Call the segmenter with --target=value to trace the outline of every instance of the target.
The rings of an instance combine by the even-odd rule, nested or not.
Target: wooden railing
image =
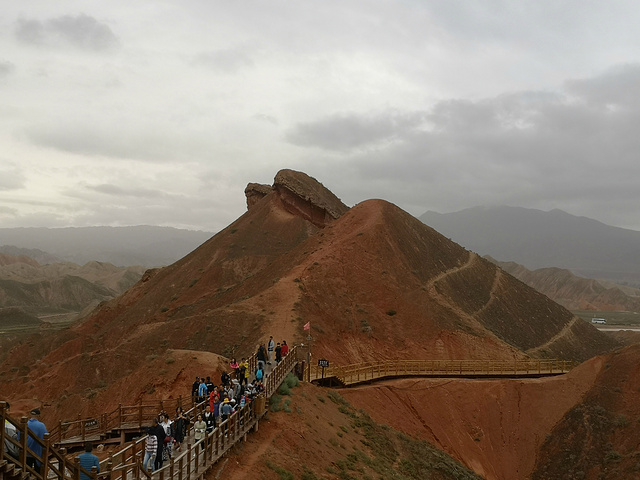
[[[387,377],[420,376],[463,376],[468,377],[507,376],[534,376],[557,375],[570,371],[578,362],[566,360],[527,359],[510,361],[472,360],[403,360],[365,363],[328,367],[323,370],[317,366],[311,366],[309,373],[311,380],[334,377],[345,385]]]
[[[175,455],[158,472],[148,473],[143,466],[145,434],[116,453],[110,453],[108,458],[100,462],[100,472],[85,470],[79,463],[78,457],[69,458],[66,449],[55,447],[50,432],[41,439],[27,428],[27,416],[18,420],[7,414],[5,402],[0,402],[0,421],[4,427],[5,420],[20,432],[19,440],[6,438],[5,429],[0,429],[0,473],[9,472],[10,476],[21,474],[23,479],[29,475],[36,480],[80,480],[81,472],[95,480],[131,480],[135,479],[156,480],[185,480],[199,478],[227,451],[253,428],[257,428],[258,421],[264,415],[266,403],[297,363],[297,357],[294,346],[290,352],[271,372],[265,380],[265,393],[237,411],[199,442],[192,444],[187,438],[185,451]],[[71,438],[69,431],[87,439],[91,430],[87,428],[87,424],[95,429],[106,431],[110,429],[127,427],[131,425],[142,427],[149,424],[161,409],[170,410],[182,402],[181,398],[152,404],[140,404],[132,407],[120,406],[114,412],[101,416],[98,426],[94,428],[93,419],[85,419],[59,424],[58,438]],[[5,440],[17,447],[19,454],[17,460],[4,454]],[[185,412],[192,417],[203,411],[208,402],[201,402]],[[42,456],[28,448],[27,436],[31,436],[42,449]],[[42,465],[39,472],[26,465],[27,456],[32,456]]]
[[[180,406],[186,409],[193,409],[195,405],[191,397],[184,398],[180,396],[176,399],[162,400],[155,402],[140,403],[136,405],[120,405],[112,411],[93,418],[78,418],[77,420],[60,422],[51,429],[50,436],[52,444],[58,444],[69,439],[74,439],[82,442],[88,439],[100,438],[115,430],[120,430],[124,428],[139,429],[145,425],[149,425],[152,418],[156,417],[160,411],[174,412],[176,407]]]

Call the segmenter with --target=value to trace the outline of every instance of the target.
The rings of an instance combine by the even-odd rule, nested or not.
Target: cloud
[[[0,78],[8,76],[15,70],[15,65],[12,63],[8,61],[0,61]]]
[[[22,189],[25,185],[25,176],[23,172],[20,168],[16,166],[10,167],[0,167],[0,191],[4,191]]]
[[[637,108],[640,101],[640,64],[626,64],[624,65],[619,65],[609,69],[602,74],[591,78],[570,80],[566,82],[566,88],[568,92],[595,106],[605,106],[623,108],[633,105]]]
[[[395,140],[404,136],[418,127],[423,123],[425,116],[424,112],[408,112],[388,111],[381,113],[362,114],[352,113],[340,113],[321,118],[312,122],[299,123],[286,133],[286,140],[294,145],[317,147],[327,150],[347,152],[353,150]]]
[[[473,100],[452,99],[438,102],[424,114],[396,112],[395,117],[413,120],[394,124],[375,114],[323,117],[295,131],[307,145],[331,149],[344,148],[335,162],[340,164],[341,177],[336,180],[338,191],[348,192],[344,201],[352,202],[375,196],[389,199],[419,214],[426,210],[451,211],[475,205],[514,205],[546,209],[557,208],[623,225],[632,225],[640,197],[636,183],[640,170],[637,154],[640,149],[640,137],[635,130],[640,121],[640,103],[625,100],[637,89],[633,80],[640,70],[640,65],[612,69],[601,76],[569,82],[563,92],[524,91]],[[360,151],[352,147],[376,143],[376,148]],[[346,138],[359,138],[358,142],[350,144],[340,136],[347,131]],[[317,155],[312,162],[327,161],[328,156]],[[604,108],[603,104],[619,104],[622,108]],[[394,142],[381,143],[377,140],[394,137]]]
[[[112,184],[101,184],[97,185],[89,185],[86,187],[90,190],[107,195],[120,197],[124,196],[140,198],[167,198],[172,196],[162,191],[140,188],[125,188]]]
[[[38,45],[44,43],[45,37],[45,27],[40,21],[36,20],[19,19],[16,24],[15,35],[18,40],[24,43]]]
[[[16,24],[15,33],[16,38],[23,43],[35,45],[49,44],[56,45],[61,43],[73,46],[80,49],[95,51],[106,51],[119,46],[119,40],[108,25],[100,22],[94,18],[85,14],[80,14],[75,16],[67,15],[49,19],[43,22],[31,19],[19,19]]]
[[[204,52],[196,56],[193,61],[193,64],[207,67],[212,69],[217,72],[230,73],[235,73],[246,67],[252,67],[254,64],[249,55],[241,48],[229,48]]]

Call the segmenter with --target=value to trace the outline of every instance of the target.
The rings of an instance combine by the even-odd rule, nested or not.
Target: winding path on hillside
[[[442,306],[450,310],[461,318],[467,318],[477,323],[476,315],[490,303],[494,297],[494,293],[499,283],[497,273],[490,293],[490,298],[488,302],[476,312],[472,313],[468,313],[458,306],[453,303],[446,297],[437,291],[437,283],[448,276],[457,273],[474,265],[478,260],[478,255],[473,252],[469,251],[467,261],[463,264],[449,269],[429,280],[426,286],[432,298]],[[496,267],[496,272],[499,270]]]
[[[546,342],[536,347],[534,347],[526,351],[527,354],[537,354],[541,350],[548,347],[560,339],[569,334],[571,330],[577,323],[583,321],[579,317],[575,316],[570,322],[569,322],[557,333]]]

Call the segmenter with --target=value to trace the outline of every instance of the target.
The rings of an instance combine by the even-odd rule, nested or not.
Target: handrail
[[[88,475],[91,480],[113,480],[117,478],[143,480],[160,480],[188,478],[191,472],[204,472],[251,429],[255,426],[264,412],[257,413],[255,400],[233,414],[205,437],[203,449],[196,448],[201,444],[196,442],[194,452],[191,444],[187,443],[187,451],[173,457],[167,466],[151,474],[144,470],[141,463],[144,452],[142,445],[146,434],[115,454],[111,453],[108,458],[100,463],[100,473],[86,471],[79,463],[78,457],[69,459],[65,448],[55,449],[51,433],[45,434],[43,441],[27,427],[27,417],[22,417],[19,421],[6,414],[6,402],[0,401],[0,421],[4,425],[5,420],[14,426],[20,434],[20,440],[7,439],[4,428],[0,429],[0,440],[3,446],[0,452],[0,463],[6,459],[18,464],[24,472],[30,474],[37,480],[79,480],[81,474]],[[154,409],[154,414],[158,413],[158,406],[163,409],[175,402],[182,402],[182,398],[146,405],[124,406],[120,405],[114,411],[101,415],[99,419],[79,419],[72,422],[60,422],[54,434],[59,438],[70,438],[69,432],[79,431],[83,439],[88,437],[88,430],[94,433],[117,425],[121,427],[126,424],[125,420],[135,416],[138,426],[142,428],[142,422],[147,418],[149,409]],[[265,392],[261,396],[266,401],[276,390],[297,362],[294,346],[290,351],[265,379]],[[4,440],[18,447],[20,455],[17,460],[8,458],[4,452]],[[27,445],[27,437],[32,437],[43,450],[42,456],[35,454]],[[42,464],[41,472],[37,472],[26,464],[27,453]],[[184,413],[191,414],[204,410],[209,401],[204,401],[194,405]],[[91,429],[86,429],[88,420],[97,422],[97,426],[91,425]],[[255,355],[250,358],[250,365],[257,365]]]
[[[569,360],[547,359],[517,359],[512,361],[504,360],[399,360],[392,361],[370,362],[340,366],[326,367],[323,372],[319,366],[309,366],[310,378],[316,380],[325,377],[336,377],[344,384],[356,383],[382,377],[417,376],[515,376],[528,375],[532,376],[555,375],[566,373],[576,366],[577,362]]]

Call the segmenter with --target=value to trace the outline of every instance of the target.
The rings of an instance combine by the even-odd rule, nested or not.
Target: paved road
[[[596,328],[601,331],[626,331],[624,330],[632,331],[636,331],[640,332],[640,326],[634,325],[596,325]]]

